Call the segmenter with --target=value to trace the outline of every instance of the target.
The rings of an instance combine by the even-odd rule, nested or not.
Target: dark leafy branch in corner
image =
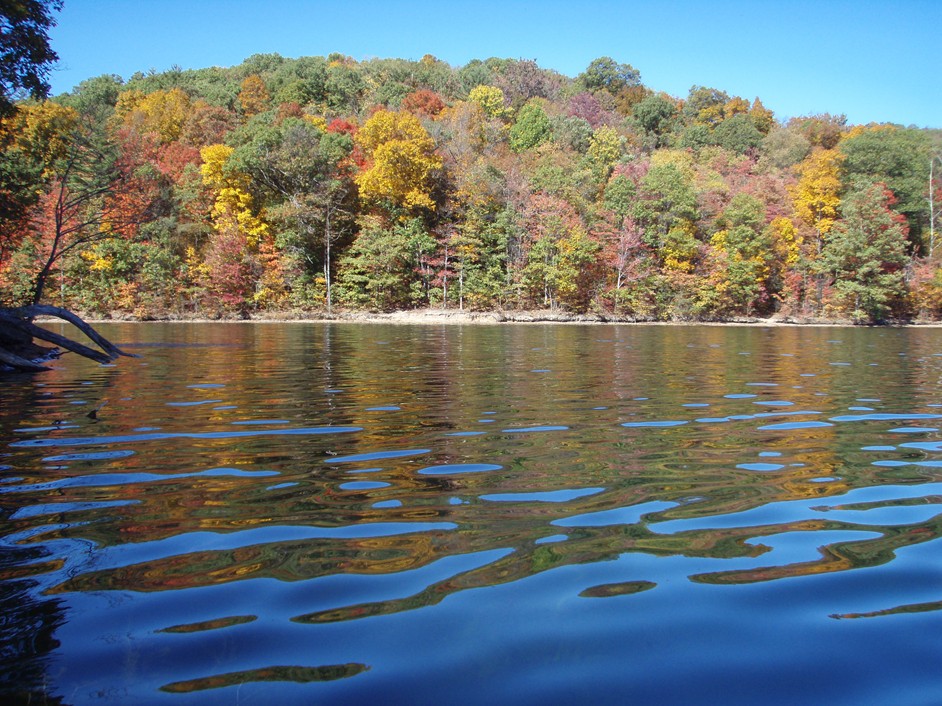
[[[65,166],[64,172],[53,181],[53,190],[58,192],[55,211],[55,241],[36,280],[33,304],[14,308],[0,307],[0,370],[31,372],[49,370],[40,362],[59,355],[59,350],[38,345],[35,340],[45,341],[101,363],[107,363],[127,354],[102,336],[77,315],[63,308],[39,303],[44,283],[54,263],[70,249],[91,241],[94,236],[82,238],[87,232],[108,233],[121,221],[107,208],[87,208],[112,192],[121,174],[113,166],[113,160],[103,159],[107,151],[96,150],[85,140],[72,139],[67,142],[77,147],[45,165],[16,150],[0,166],[8,178],[0,190],[4,204],[0,209],[0,222],[11,224],[18,209],[12,203],[30,204],[29,197],[11,198],[18,191],[20,195],[31,193],[18,179],[29,173],[54,172],[53,161]],[[14,100],[29,95],[36,99],[44,99],[49,89],[47,74],[58,55],[49,47],[48,30],[56,24],[53,14],[62,8],[62,0],[26,0],[18,3],[0,3],[0,120],[16,114]],[[37,316],[55,317],[69,322],[87,336],[100,351],[40,327],[33,322]],[[38,151],[49,151],[49,138],[48,134],[37,141]],[[0,260],[4,259],[4,236],[10,233],[0,232]],[[106,169],[82,169],[89,164],[109,163]],[[4,132],[0,141],[7,148],[9,143]],[[77,134],[70,124],[67,130]],[[71,242],[59,242],[71,236]],[[13,226],[14,233],[22,223]]]

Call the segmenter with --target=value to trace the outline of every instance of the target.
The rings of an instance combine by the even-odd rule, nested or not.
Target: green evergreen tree
[[[891,209],[896,199],[883,183],[857,184],[842,202],[843,218],[837,222],[825,238],[820,258],[815,264],[816,271],[832,277],[833,299],[835,306],[859,322],[883,322],[905,294],[905,276],[907,233],[905,218]]]

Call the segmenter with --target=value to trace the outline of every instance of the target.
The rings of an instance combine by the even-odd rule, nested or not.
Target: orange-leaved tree
[[[111,238],[133,235],[138,224],[149,218],[153,194],[142,182],[147,178],[136,170],[137,166],[100,124],[65,114],[62,108],[46,107],[47,114],[60,118],[54,121],[38,120],[33,125],[39,132],[29,138],[31,128],[27,119],[25,138],[45,145],[34,149],[33,155],[41,169],[38,203],[32,210],[23,246],[31,256],[20,261],[29,270],[30,287],[18,297],[38,304],[42,300],[47,282],[64,256],[74,251],[78,252],[94,243]]]

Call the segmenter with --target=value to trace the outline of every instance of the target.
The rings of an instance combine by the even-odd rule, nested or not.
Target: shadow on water
[[[54,671],[49,669],[50,655],[59,645],[54,634],[66,618],[60,599],[36,598],[29,581],[15,580],[10,575],[23,574],[22,565],[33,562],[41,552],[29,551],[15,553],[5,550],[0,561],[0,699],[6,704],[61,704],[62,700],[49,694]]]
[[[52,676],[48,673],[51,654],[59,645],[55,632],[67,619],[61,599],[40,596],[36,590],[38,583],[32,576],[61,569],[63,562],[43,546],[22,546],[11,544],[5,536],[0,542],[0,700],[6,704],[61,704],[62,698],[50,695]],[[19,425],[23,417],[42,407],[44,394],[34,384],[34,376],[5,376],[0,408],[0,429],[10,429]],[[14,471],[6,462],[7,453],[0,452],[0,476],[7,482],[16,481],[9,475]],[[0,503],[0,525],[5,527],[10,514],[15,511],[15,504]]]

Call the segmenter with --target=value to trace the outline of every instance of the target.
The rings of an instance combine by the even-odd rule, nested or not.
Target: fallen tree
[[[59,356],[64,349],[101,363],[109,363],[121,356],[137,357],[123,351],[98,333],[93,327],[72,312],[57,306],[35,304],[14,308],[0,308],[0,364],[14,371],[35,372],[50,370],[42,362]],[[40,316],[58,318],[70,323],[89,338],[100,350],[88,346],[34,324],[34,319]],[[38,345],[36,339],[53,344],[55,348]]]

